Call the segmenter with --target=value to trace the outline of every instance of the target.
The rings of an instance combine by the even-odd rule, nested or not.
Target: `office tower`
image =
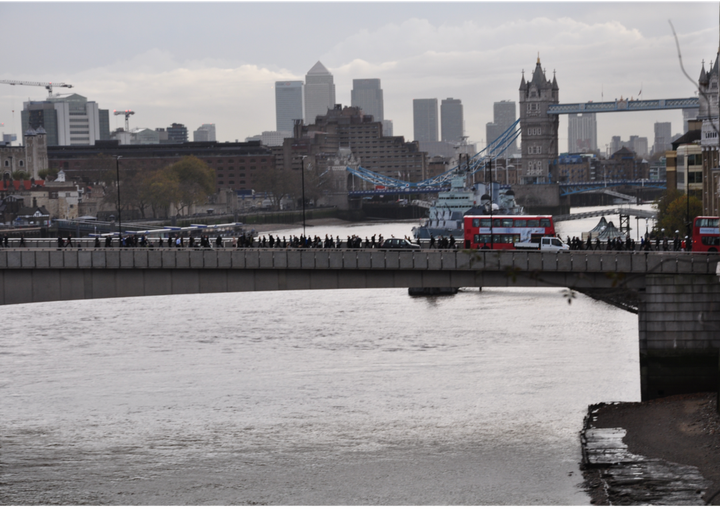
[[[653,153],[670,150],[672,141],[671,126],[671,122],[656,122],[654,125],[654,138]]]
[[[441,101],[441,131],[442,141],[449,142],[460,142],[464,134],[463,126],[464,122],[463,117],[463,106],[460,99],[447,98]]]
[[[351,106],[360,108],[364,115],[372,115],[375,122],[382,122],[384,118],[383,91],[381,87],[380,79],[353,79],[353,88],[351,92]]]
[[[514,101],[504,100],[499,102],[495,102],[493,108],[493,123],[486,123],[486,146],[497,139],[517,120],[516,113],[516,105]],[[508,148],[505,154],[509,156],[518,152],[517,141],[514,141]]]
[[[335,87],[332,74],[318,61],[306,74],[304,95],[305,103],[305,124],[314,124],[315,120],[318,115],[326,116],[329,109],[334,108],[335,102]]]
[[[108,111],[99,109],[97,104],[78,94],[62,94],[50,97],[44,101],[33,101],[25,102],[23,111],[21,115],[23,132],[31,129],[36,130],[42,126],[47,134],[47,146],[88,145],[94,145],[96,140],[102,140],[109,139],[109,116]]]
[[[216,135],[215,124],[202,124],[197,130],[193,132],[193,141],[197,142],[216,141]]]
[[[385,119],[382,121],[382,130],[383,136],[388,137],[394,136],[393,135],[393,121],[391,120]]]
[[[285,81],[283,82],[275,82],[276,118],[276,131],[292,132],[294,120],[304,118],[303,103],[303,81]]]
[[[437,99],[413,99],[413,106],[414,140],[420,142],[438,142],[438,104]]]
[[[184,143],[188,141],[187,132],[187,128],[182,124],[177,123],[173,123],[170,127],[167,128],[168,139],[168,143],[175,144],[179,144]]]
[[[594,152],[597,148],[597,129],[596,114],[592,113],[584,114],[569,114],[568,119],[568,152],[573,153]]]

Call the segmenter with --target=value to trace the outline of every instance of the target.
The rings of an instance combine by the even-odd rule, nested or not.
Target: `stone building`
[[[37,131],[31,129],[26,132],[23,138],[24,145],[20,146],[12,146],[0,144],[0,164],[3,176],[7,174],[11,177],[13,172],[18,171],[26,171],[32,179],[39,180],[39,171],[49,168],[47,146],[47,137],[44,129],[41,126]]]
[[[382,135],[382,123],[374,121],[372,116],[365,116],[359,108],[337,105],[332,109],[327,111],[325,115],[317,116],[315,124],[305,125],[300,122],[296,123],[293,138],[286,139],[282,149],[276,152],[277,164],[286,169],[300,170],[299,158],[303,155],[310,155],[315,168],[326,168],[330,160],[335,158],[343,150],[349,150],[355,160],[363,167],[386,176],[414,182],[428,178],[426,154],[420,150],[418,142],[406,142],[404,137],[386,137]]]
[[[552,182],[555,178],[552,174],[551,163],[558,157],[558,149],[557,145],[559,120],[557,115],[548,115],[547,111],[550,105],[559,103],[559,88],[554,75],[551,83],[546,77],[538,57],[535,69],[531,79],[526,82],[523,74],[519,90],[520,102],[520,123],[522,130],[522,155],[524,172],[521,184],[535,184]]]

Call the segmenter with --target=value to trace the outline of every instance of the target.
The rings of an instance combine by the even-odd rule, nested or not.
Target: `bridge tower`
[[[547,79],[538,55],[536,67],[530,80],[526,82],[523,74],[519,90],[520,118],[522,150],[522,184],[546,183],[550,182],[552,177],[557,178],[551,174],[551,165],[558,156],[558,138],[559,116],[555,115],[548,115],[548,106],[559,103],[559,89],[555,76],[551,82]]]

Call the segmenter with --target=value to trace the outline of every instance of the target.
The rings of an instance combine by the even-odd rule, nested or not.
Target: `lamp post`
[[[304,179],[304,161],[307,155],[301,156],[301,176],[302,198],[302,212],[303,234],[303,238],[305,238],[306,225],[305,212],[305,202]]]
[[[116,169],[117,191],[117,205],[118,213],[119,235],[119,246],[122,247],[122,232],[121,213],[120,190],[119,162],[122,156],[118,155],[116,158]]]

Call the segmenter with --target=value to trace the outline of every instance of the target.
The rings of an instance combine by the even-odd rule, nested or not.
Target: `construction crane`
[[[70,88],[74,87],[70,84],[61,83],[43,82],[22,81],[16,80],[0,80],[0,83],[4,84],[15,85],[39,86],[45,87],[48,91],[49,95],[52,95],[52,87],[61,87]]]
[[[113,115],[124,115],[125,117],[125,131],[129,133],[129,119],[130,115],[134,115],[136,113],[135,112],[131,110],[119,111],[115,110]]]

